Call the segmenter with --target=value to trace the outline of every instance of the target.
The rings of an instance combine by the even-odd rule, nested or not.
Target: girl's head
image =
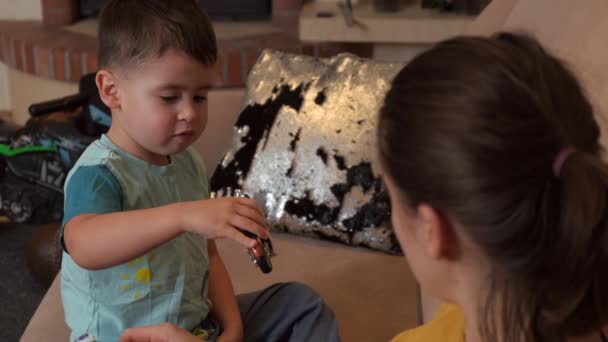
[[[412,268],[423,288],[445,299],[450,299],[461,278],[460,270],[477,270],[481,285],[479,317],[488,317],[479,324],[479,332],[486,340],[525,341],[558,341],[564,337],[589,332],[608,320],[608,170],[600,158],[599,129],[590,104],[574,76],[562,63],[529,37],[504,33],[491,38],[465,37],[445,41],[414,59],[395,78],[380,114],[379,135],[380,156],[392,200],[394,229]],[[574,149],[555,175],[553,168],[560,152],[570,148]]]

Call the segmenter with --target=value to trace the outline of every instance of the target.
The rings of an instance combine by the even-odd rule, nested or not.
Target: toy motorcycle
[[[13,222],[19,223],[30,222],[47,223],[61,220],[63,213],[63,186],[68,173],[87,146],[107,130],[111,121],[110,110],[101,102],[94,80],[94,74],[88,74],[81,79],[78,94],[55,100],[31,105],[29,109],[31,117],[23,127],[0,121],[0,215],[5,215]]]
[[[248,237],[256,240],[256,245],[253,247],[248,249],[248,253],[253,263],[258,266],[263,273],[270,273],[272,270],[271,258],[276,256],[270,239],[263,239],[250,232],[244,230],[241,232]],[[233,191],[231,188],[227,188],[226,191],[218,196],[218,193],[212,192],[210,198],[224,197],[229,197],[250,198],[240,190],[237,189]]]

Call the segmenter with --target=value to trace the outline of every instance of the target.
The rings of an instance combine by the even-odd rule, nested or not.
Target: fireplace
[[[271,16],[272,0],[198,0],[199,3],[214,21],[251,21],[270,20]],[[98,15],[99,11],[108,0],[80,0],[80,17],[93,17]]]

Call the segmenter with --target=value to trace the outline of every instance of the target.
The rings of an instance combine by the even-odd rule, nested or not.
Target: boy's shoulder
[[[120,164],[133,164],[133,156],[126,157],[125,152],[120,150],[103,135],[101,138],[96,140],[87,147],[75,164],[74,167],[101,165],[110,165],[123,166]],[[172,156],[174,162],[180,166],[195,167],[205,170],[206,166],[199,153],[193,147],[189,147],[185,150]],[[137,165],[127,165],[130,169],[137,167]]]
[[[103,173],[112,175],[120,184],[127,183],[140,179],[142,173],[165,174],[160,168],[150,168],[150,165],[119,149],[107,139],[108,138],[103,136],[87,147],[68,174],[66,182],[76,173],[80,172],[85,169],[95,169]],[[179,153],[172,156],[172,164],[169,168],[171,173],[185,175],[186,178],[193,177],[200,179],[208,179],[206,167],[199,153],[194,148],[191,147]]]
[[[97,139],[90,144],[83,152],[74,165],[73,169],[80,167],[93,166],[100,165],[104,165],[110,161],[119,159],[119,156],[109,147],[102,144],[100,139]]]
[[[66,180],[66,182],[70,179],[72,175],[85,169],[97,169],[107,171],[111,171],[115,170],[115,166],[123,163],[122,158],[109,147],[104,145],[98,138],[86,148],[71,169]]]

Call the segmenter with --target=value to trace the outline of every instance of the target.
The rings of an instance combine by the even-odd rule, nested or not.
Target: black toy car
[[[248,248],[248,253],[253,263],[258,266],[263,273],[270,273],[272,270],[271,258],[276,255],[273,248],[272,243],[270,239],[263,239],[248,231],[241,231],[248,237],[254,239],[257,241],[256,245],[252,248]],[[234,192],[231,188],[227,188],[225,192],[223,192],[218,196],[216,192],[211,193],[211,198],[222,197],[249,197],[237,188]]]

